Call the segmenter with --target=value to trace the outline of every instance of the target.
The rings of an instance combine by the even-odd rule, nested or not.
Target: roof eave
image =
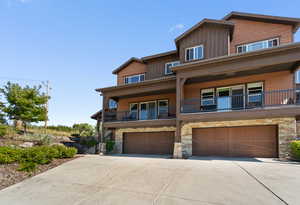
[[[207,19],[203,19],[203,20],[199,22],[195,25],[183,33],[174,40],[177,47],[177,44],[179,41],[187,36],[192,32],[198,28],[199,28],[205,24],[216,24],[226,26],[232,28],[234,27],[234,24],[232,22],[228,22],[223,20]]]
[[[156,79],[148,80],[142,81],[144,82],[130,84],[126,84],[114,86],[102,88],[98,88],[94,90],[102,93],[112,91],[110,90],[122,89],[126,88],[137,87],[145,85],[149,85],[161,82],[167,81],[171,81],[176,79],[176,76],[171,76],[169,77],[165,77]]]
[[[289,49],[300,48],[300,43],[291,43],[293,44],[288,44],[276,47],[276,48],[263,49],[263,50],[256,51],[240,54],[235,54],[227,56],[223,56],[214,58],[191,63],[187,63],[176,66],[171,69],[175,72],[183,70],[189,68],[197,66],[204,66],[209,64],[226,62],[227,61],[235,60],[241,58],[245,58],[257,55],[269,54],[272,53],[285,51]]]
[[[141,59],[134,57],[131,58],[125,62],[117,68],[111,72],[113,73],[111,74],[116,74],[122,70],[126,67],[133,62],[144,63]]]

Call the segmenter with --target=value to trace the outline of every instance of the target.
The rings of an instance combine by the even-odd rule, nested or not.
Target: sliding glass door
[[[145,120],[156,119],[157,115],[156,101],[150,101],[152,102],[148,102],[140,103],[140,120]]]
[[[229,87],[225,87],[223,88],[217,88],[217,109],[220,111],[230,110],[232,106],[231,105],[231,88]]]
[[[227,87],[217,88],[217,108],[219,111],[223,111],[235,109],[242,109],[244,106],[244,85],[236,85],[238,86]]]

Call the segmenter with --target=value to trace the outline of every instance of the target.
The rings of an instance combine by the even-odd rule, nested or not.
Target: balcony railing
[[[133,111],[123,111],[111,110],[105,111],[105,115],[104,120],[106,122],[110,122],[127,121],[131,121],[148,120],[167,119],[172,119],[176,118],[176,115],[175,106],[174,109],[170,109],[169,107],[169,111],[162,111],[158,112],[158,110],[152,111],[135,112]]]
[[[226,111],[239,110],[260,108],[269,107],[283,106],[296,105],[300,105],[300,90],[289,89],[287,90],[278,90],[248,94],[237,95],[223,96],[219,96],[207,99],[202,99],[198,98],[188,99],[183,100],[181,104],[181,112],[184,113],[207,112]]]

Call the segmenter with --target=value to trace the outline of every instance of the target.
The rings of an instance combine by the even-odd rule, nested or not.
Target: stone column
[[[123,133],[121,129],[116,129],[115,134],[115,140],[114,153],[118,154],[122,154],[123,152]]]
[[[182,150],[183,154],[184,157],[188,157],[192,156],[192,127],[187,124],[182,124],[181,133]]]
[[[278,126],[278,141],[279,158],[285,158],[289,157],[290,151],[289,143],[297,138],[296,123],[296,122],[295,118],[290,118],[290,119],[282,121]]]

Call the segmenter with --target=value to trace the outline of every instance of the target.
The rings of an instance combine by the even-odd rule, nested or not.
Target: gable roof
[[[120,66],[114,70],[113,71],[113,72],[111,73],[116,74],[126,67],[133,62],[136,62],[144,64],[144,63],[141,59],[134,57],[131,58],[124,63]]]
[[[229,27],[231,29],[231,33],[234,26],[234,23],[224,20],[222,20],[208,19],[206,18],[204,19],[186,31],[175,39],[175,43],[177,44],[177,42],[185,37],[191,33],[195,30],[199,28],[205,24],[214,24],[221,25],[227,27]]]
[[[300,18],[295,18],[276,16],[266,15],[249,13],[239,12],[233,11],[226,16],[222,19],[227,21],[230,20],[232,18],[238,18],[247,20],[262,21],[260,22],[274,23],[291,25],[294,27],[293,32],[296,32],[298,29],[300,25]]]
[[[169,56],[172,55],[177,54],[177,50],[173,50],[165,52],[152,55],[143,57],[142,56],[141,60],[145,61],[161,57]]]

